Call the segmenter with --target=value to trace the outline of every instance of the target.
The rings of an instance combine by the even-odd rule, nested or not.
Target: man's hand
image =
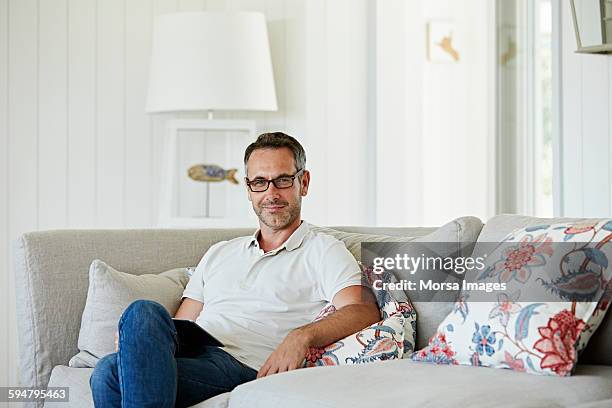
[[[114,342],[115,352],[118,352],[119,340],[119,334],[117,330],[114,335]]]
[[[268,358],[257,374],[257,378],[259,378],[278,373],[293,370],[302,367],[306,355],[309,349],[309,339],[303,331],[298,328],[291,331],[277,348]]]
[[[278,347],[268,358],[257,374],[257,379],[269,375],[301,368],[308,352],[311,347],[323,347],[358,331],[380,320],[381,316],[376,303],[376,299],[369,288],[358,285],[353,285],[343,289],[336,294],[333,300],[333,304],[338,310],[327,317],[292,330]]]

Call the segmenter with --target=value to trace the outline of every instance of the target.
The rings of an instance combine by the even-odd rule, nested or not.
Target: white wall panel
[[[162,164],[164,140],[166,133],[165,122],[174,116],[171,114],[158,114],[150,116],[151,124],[151,131],[150,136],[151,140],[150,151],[151,158],[149,171],[152,179],[153,187],[150,192],[149,204],[150,208],[150,221],[151,225],[155,225],[158,221],[159,189],[157,187],[162,179],[162,169],[160,163]],[[177,0],[153,0],[152,7],[152,16],[151,27],[153,26],[155,17],[161,15],[177,11],[178,4]],[[148,79],[148,70],[146,75]]]
[[[608,58],[597,55],[585,55],[581,57],[583,66],[582,89],[582,131],[583,155],[582,159],[583,167],[583,197],[584,215],[592,217],[605,217],[610,216],[610,181],[608,177],[610,161],[609,152],[609,144],[611,136],[609,132],[608,125],[610,107],[608,103],[609,86],[608,79]]]
[[[97,101],[96,156],[97,184],[96,201],[97,225],[101,227],[120,227],[125,224],[126,166],[126,115],[125,111],[126,97],[125,67],[126,27],[124,0],[106,0],[97,2]]]
[[[378,0],[377,5],[376,28],[376,60],[377,105],[376,134],[377,145],[376,166],[377,210],[376,223],[383,225],[415,225],[422,221],[424,213],[421,197],[423,192],[422,147],[421,140],[425,130],[423,126],[423,88],[424,28],[422,14],[422,3],[415,1],[391,0]]]
[[[305,80],[306,121],[304,142],[304,147],[307,153],[307,160],[308,166],[312,173],[311,184],[308,195],[303,201],[305,217],[308,221],[317,224],[324,224],[328,219],[329,204],[338,204],[326,202],[326,183],[325,178],[329,176],[329,154],[326,140],[327,134],[328,110],[327,89],[328,85],[327,70],[327,48],[320,46],[327,43],[328,30],[326,0],[307,0],[305,7],[306,13],[305,36],[308,40],[306,46],[306,77],[301,80]]]
[[[38,174],[39,210],[39,229],[49,229],[64,226],[66,222],[66,199],[67,117],[67,0],[52,0],[39,3],[39,17],[38,28],[39,46],[38,78],[39,88],[38,97],[39,159]]]
[[[96,94],[97,88],[97,19],[96,0],[70,0],[68,6],[68,126],[67,137],[68,153],[67,164],[68,168],[67,181],[67,227],[92,227],[96,225],[96,212],[97,170],[96,166],[97,100]]]
[[[334,168],[334,174],[345,174],[347,167],[351,169],[352,174],[345,179],[348,186],[345,197],[356,196],[361,200],[349,217],[337,221],[348,224],[366,225],[374,223],[374,219],[368,219],[370,213],[367,208],[368,182],[368,173],[373,172],[373,166],[368,163],[368,121],[372,118],[368,118],[368,60],[369,54],[367,38],[368,34],[367,29],[369,23],[368,14],[368,0],[363,0],[344,2],[348,25],[348,32],[349,40],[347,47],[349,51],[347,69],[349,78],[348,91],[344,98],[349,105],[349,115],[346,122],[338,127],[347,127],[341,133],[343,146],[340,151],[347,156],[346,162]],[[336,206],[337,210],[333,217],[339,216],[339,211],[342,206]],[[338,202],[342,202],[342,197],[337,196]],[[329,151],[335,151],[332,147]]]
[[[48,0],[39,3],[39,20],[38,24],[39,50],[38,75],[39,90],[38,99],[39,157],[38,172],[39,206],[38,210],[39,228],[44,229],[60,228],[66,226],[67,216],[67,102],[68,89],[67,84],[68,72],[67,47],[68,13],[67,0]]]
[[[359,171],[346,175],[345,170],[352,167],[351,163],[355,161],[361,161],[359,157],[352,154],[355,145],[360,143],[359,135],[366,131],[365,126],[356,134],[352,134],[353,129],[352,122],[360,119],[352,116],[353,106],[361,101],[365,104],[365,100],[357,101],[351,98],[351,87],[365,87],[365,83],[357,84],[352,81],[354,68],[351,64],[351,42],[350,21],[352,14],[350,2],[346,0],[327,2],[327,33],[334,33],[327,37],[326,45],[327,79],[327,142],[325,150],[329,160],[333,158],[329,163],[327,173],[318,175],[328,177],[330,181],[327,185],[326,196],[331,203],[342,203],[344,197],[349,197],[355,179],[360,179]],[[339,224],[351,224],[346,218],[350,218],[352,214],[346,212],[344,205],[331,205],[328,211],[329,217],[337,219]],[[354,0],[357,4],[362,3]]]
[[[558,92],[561,96],[560,120],[561,130],[559,143],[560,157],[554,158],[560,161],[561,172],[563,176],[561,190],[562,196],[554,198],[562,200],[562,215],[580,217],[612,217],[612,135],[612,57],[608,55],[587,55],[575,53],[576,42],[570,7],[568,3],[554,3],[554,7],[561,7],[559,15],[561,62],[561,88]]]
[[[130,227],[146,227],[150,225],[152,216],[151,208],[148,204],[154,184],[158,180],[151,174],[152,150],[151,127],[151,116],[144,111],[148,82],[148,62],[150,57],[153,10],[152,0],[130,0],[125,3],[126,22],[125,29],[125,126],[126,131],[125,138],[125,226]]]

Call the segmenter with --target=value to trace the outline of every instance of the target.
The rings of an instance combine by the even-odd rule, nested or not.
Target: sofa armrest
[[[157,273],[173,268],[195,266],[209,247],[216,242],[250,234],[254,231],[248,229],[150,230],[66,230],[25,233],[13,245],[17,306],[17,325],[20,348],[19,354],[21,382],[22,386],[43,387],[47,385],[53,367],[57,365],[67,365],[70,358],[77,353],[77,340],[88,287],[88,270],[93,259],[101,259],[119,270],[138,275],[146,273]]]

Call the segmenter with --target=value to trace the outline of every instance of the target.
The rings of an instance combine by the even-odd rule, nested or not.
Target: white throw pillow
[[[69,360],[69,367],[94,367],[99,359],[110,353],[114,352],[114,337],[121,314],[132,302],[140,299],[153,300],[163,305],[173,317],[178,308],[183,291],[189,279],[186,267],[175,269],[158,274],[151,274],[135,275],[115,270],[104,262],[99,260],[94,260],[90,266],[89,275],[89,285],[87,298],[81,321],[78,343],[79,353]]]

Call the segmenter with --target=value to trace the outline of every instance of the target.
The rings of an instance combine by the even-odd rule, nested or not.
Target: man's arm
[[[323,319],[292,330],[278,347],[268,358],[257,374],[257,378],[277,373],[300,368],[310,347],[322,347],[348,336],[380,320],[381,316],[374,296],[369,288],[363,286],[355,285],[343,289],[334,296],[333,303],[337,311]]]
[[[193,299],[187,298],[183,298],[182,302],[177,311],[175,315],[175,318],[195,321],[201,312],[204,306],[202,302]]]

